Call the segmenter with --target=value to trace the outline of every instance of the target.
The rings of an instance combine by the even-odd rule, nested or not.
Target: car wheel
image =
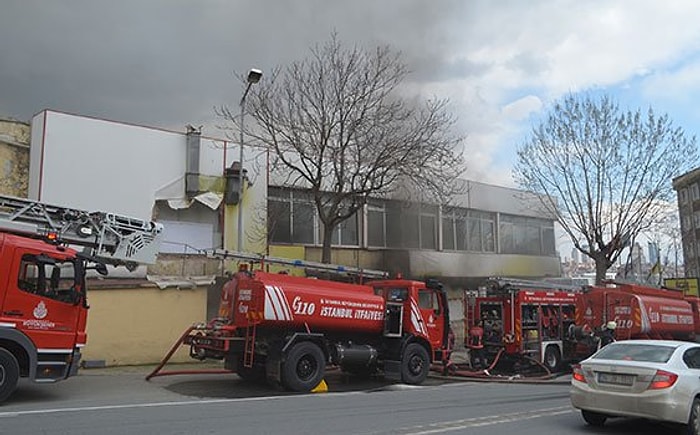
[[[695,398],[693,401],[687,429],[687,433],[690,435],[700,435],[700,398]]]
[[[591,411],[583,410],[581,411],[583,419],[590,425],[597,427],[602,427],[607,419],[607,415]]]

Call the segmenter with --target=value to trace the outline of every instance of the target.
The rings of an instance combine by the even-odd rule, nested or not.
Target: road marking
[[[396,432],[408,435],[423,435],[462,430],[466,429],[520,421],[529,420],[537,418],[561,415],[573,412],[572,408],[568,406],[561,407],[538,409],[530,411],[479,417],[451,421],[432,424],[400,428]]]
[[[274,396],[247,398],[224,399],[197,400],[174,402],[136,403],[128,404],[78,407],[30,410],[24,411],[16,411],[0,412],[0,418],[7,418],[24,416],[29,415],[37,415],[80,412],[112,410],[166,407],[175,406],[220,404],[240,402],[251,402],[271,400],[296,399],[300,397],[320,398],[324,395],[312,394],[305,395],[283,396]],[[347,395],[351,395],[362,394],[362,392],[345,392],[343,393],[333,393],[333,397]]]

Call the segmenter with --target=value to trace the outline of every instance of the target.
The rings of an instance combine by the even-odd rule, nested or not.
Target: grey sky
[[[187,123],[205,125],[205,134],[220,137],[213,108],[223,104],[237,105],[243,87],[233,76],[255,66],[265,71],[307,56],[310,45],[324,42],[334,30],[344,43],[364,46],[389,45],[402,52],[412,72],[406,86],[412,93],[449,98],[466,136],[467,178],[502,185],[513,185],[511,172],[516,147],[537,117],[557,98],[571,91],[606,92],[632,108],[652,106],[659,112],[666,112],[691,134],[700,122],[700,27],[700,3],[696,0],[497,0],[18,0],[3,0],[0,6],[0,116],[27,120],[44,108],[182,131]]]
[[[10,0],[3,2],[0,20],[0,116],[29,120],[33,114],[46,108],[154,126],[181,129],[187,123],[208,123],[214,118],[213,107],[224,103],[235,104],[240,96],[240,84],[233,79],[233,71],[244,72],[254,66],[269,71],[272,67],[306,56],[309,45],[324,41],[335,29],[344,43],[389,44],[405,53],[416,81],[439,80],[451,72],[444,65],[452,43],[448,27],[452,28],[460,9],[458,1],[433,2],[400,0],[335,2],[322,0],[268,1],[195,1],[173,0],[65,1]]]

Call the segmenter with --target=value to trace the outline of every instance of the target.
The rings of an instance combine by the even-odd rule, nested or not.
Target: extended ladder
[[[361,277],[376,279],[389,278],[389,273],[383,271],[323,263],[297,259],[292,259],[277,257],[272,257],[258,254],[246,253],[217,249],[212,250],[203,250],[202,252],[211,258],[224,259],[235,259],[259,264],[263,266],[266,264],[273,264],[310,269],[335,273],[357,275]]]
[[[154,264],[162,240],[163,232],[162,224],[117,214],[97,211],[92,212],[47,204],[27,199],[0,195],[0,230],[29,237],[42,239],[54,243],[84,247],[89,255],[101,262],[117,265],[124,265],[131,269],[139,263]]]

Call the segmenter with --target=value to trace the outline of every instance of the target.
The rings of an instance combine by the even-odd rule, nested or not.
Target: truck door
[[[441,348],[445,328],[444,313],[444,307],[442,307],[441,300],[435,289],[419,289],[418,294],[418,302],[419,308],[427,333],[430,342],[433,349],[437,349]]]
[[[72,352],[76,343],[76,337],[80,315],[80,304],[75,302],[75,264],[64,259],[50,257],[45,254],[16,250],[8,277],[6,298],[2,307],[2,318],[9,322],[15,323],[17,329],[22,331],[30,337],[38,349],[50,349],[51,353]]]

